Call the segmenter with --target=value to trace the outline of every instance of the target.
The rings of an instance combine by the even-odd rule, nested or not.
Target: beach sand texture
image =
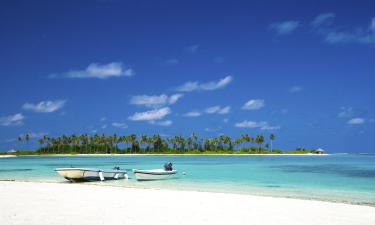
[[[238,224],[255,225],[345,225],[370,225],[375,224],[375,207],[305,200],[233,194],[167,190],[141,189],[81,184],[38,183],[26,182],[11,182],[1,181],[0,186],[0,225],[7,225],[41,225],[84,224],[140,224],[144,225],[151,224],[159,225],[172,224],[217,224],[234,225]]]

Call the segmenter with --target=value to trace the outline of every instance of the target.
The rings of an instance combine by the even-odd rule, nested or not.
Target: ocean
[[[321,200],[375,206],[375,155],[358,155],[346,154],[344,155],[310,156],[245,156],[241,155],[225,156],[21,156],[13,158],[0,158],[0,180],[32,181],[43,182],[67,182],[53,170],[59,167],[83,167],[109,169],[115,166],[128,170],[130,180],[123,180],[86,183],[90,185],[108,185],[124,187],[131,187],[186,190],[233,193]],[[136,181],[131,171],[133,169],[150,169],[161,168],[165,162],[172,162],[178,173],[174,179],[158,181]]]

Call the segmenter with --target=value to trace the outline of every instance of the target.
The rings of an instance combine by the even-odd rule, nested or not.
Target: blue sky
[[[375,3],[371,1],[318,1],[310,2],[290,1],[123,1],[13,1],[3,1],[0,10],[0,82],[0,150],[18,147],[14,139],[21,134],[30,133],[33,139],[29,147],[35,147],[37,138],[44,133],[53,136],[64,134],[95,133],[102,134],[159,133],[165,136],[178,134],[189,135],[193,130],[202,137],[210,137],[224,133],[231,136],[238,136],[242,133],[270,135],[276,133],[275,148],[291,149],[298,147],[316,148],[321,147],[330,152],[375,152],[375,8]]]

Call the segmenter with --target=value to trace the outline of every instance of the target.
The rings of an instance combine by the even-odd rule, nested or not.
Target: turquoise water
[[[91,184],[131,187],[159,188],[193,190],[276,196],[344,202],[358,204],[375,205],[375,155],[331,155],[327,156],[45,156],[41,157],[33,156],[27,156],[12,158],[0,158],[0,180],[40,181],[47,182],[67,182],[52,170],[58,167],[92,167],[106,169],[116,166],[129,170],[130,180],[111,181],[90,183]],[[130,171],[135,168],[140,169],[161,168],[164,163],[171,161],[179,172],[175,179],[160,181],[137,182]]]

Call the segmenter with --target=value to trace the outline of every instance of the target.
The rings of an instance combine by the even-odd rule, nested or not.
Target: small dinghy
[[[95,181],[114,180],[128,178],[127,173],[125,170],[120,170],[120,167],[116,167],[112,170],[104,170],[92,168],[59,168],[55,169],[55,171],[66,179],[70,181],[78,182],[87,181]]]
[[[172,166],[172,163],[167,163],[164,165],[164,169],[160,169],[144,170],[133,169],[133,173],[134,173],[136,179],[140,181],[153,180],[159,180],[171,178],[173,175],[177,173],[177,170],[174,170]]]

